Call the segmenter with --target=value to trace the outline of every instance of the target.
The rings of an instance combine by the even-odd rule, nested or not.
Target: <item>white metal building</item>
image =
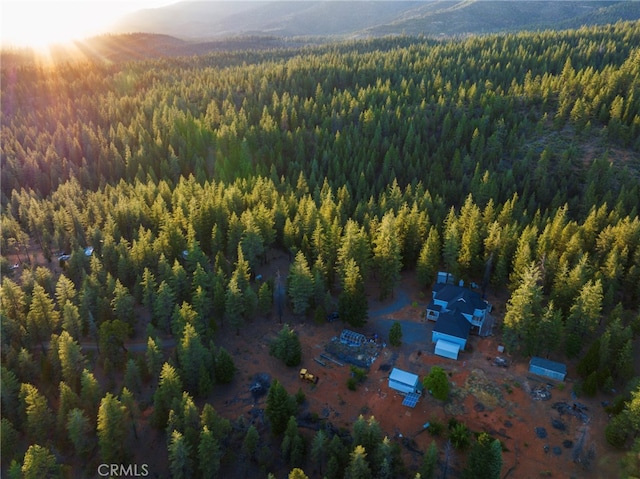
[[[460,345],[443,339],[438,339],[436,343],[434,353],[439,356],[456,360],[458,359],[458,355],[461,348]]]
[[[418,375],[414,374],[395,368],[394,368],[389,376],[389,387],[404,394],[416,393],[420,394],[422,387]]]

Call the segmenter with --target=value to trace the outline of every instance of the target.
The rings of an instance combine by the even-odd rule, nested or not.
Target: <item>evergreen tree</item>
[[[220,442],[230,433],[232,428],[229,420],[221,417],[209,403],[206,403],[202,410],[200,418],[201,424],[208,427],[209,430],[218,442]]]
[[[555,352],[559,347],[564,336],[564,324],[562,316],[562,312],[554,307],[553,301],[550,301],[547,306],[543,309],[538,328],[538,345],[535,349],[536,353],[544,352],[548,355]]]
[[[257,430],[255,426],[251,425],[248,429],[242,444],[242,451],[245,455],[248,460],[254,460],[257,450],[258,443],[260,438]]]
[[[0,446],[3,452],[1,460],[3,466],[9,465],[14,458],[16,453],[15,448],[18,438],[18,433],[10,420],[4,417],[0,419]]]
[[[603,296],[602,289],[602,284],[600,280],[589,281],[584,285],[570,310],[566,325],[567,335],[566,352],[569,357],[573,357],[577,356],[582,348],[583,341],[594,333],[598,325],[602,307]]]
[[[53,414],[47,403],[45,396],[41,394],[35,386],[27,383],[23,383],[20,388],[20,398],[26,418],[25,429],[31,438],[43,441],[50,436]]]
[[[528,225],[521,233],[513,261],[512,270],[509,277],[510,281],[510,288],[513,292],[522,284],[525,275],[530,268],[533,261],[534,243],[537,232],[537,228]]]
[[[149,311],[153,313],[155,305],[156,297],[157,286],[155,277],[149,268],[145,268],[142,275],[142,279],[140,283],[142,291],[142,295],[141,302]]]
[[[295,416],[290,416],[288,420],[287,425],[281,447],[283,457],[294,467],[300,467],[304,460],[304,456],[306,447],[304,439],[298,430],[298,425]]]
[[[2,365],[0,368],[0,395],[2,411],[2,416],[11,420],[17,424],[19,417],[20,402],[19,395],[21,387],[20,383],[14,372]]]
[[[201,325],[196,311],[190,303],[183,302],[180,306],[176,305],[172,316],[171,324],[171,328],[173,336],[181,341],[186,325],[188,324],[196,330],[200,329],[201,332],[204,328],[199,328]]]
[[[373,243],[373,258],[378,278],[380,290],[380,300],[383,300],[391,295],[400,278],[400,271],[402,267],[402,261],[400,245],[396,230],[396,220],[392,210],[384,215],[376,232]]]
[[[293,468],[289,474],[287,479],[309,479],[302,469],[298,468]]]
[[[236,330],[236,334],[238,335],[241,328],[244,324],[244,317],[246,308],[244,295],[242,290],[240,288],[236,279],[232,277],[228,285],[225,298],[225,315],[231,326]]]
[[[104,463],[120,463],[124,458],[125,445],[124,442],[127,435],[127,426],[126,409],[118,399],[109,392],[102,399],[98,412],[97,425],[98,443],[100,450],[101,457]]]
[[[338,474],[344,474],[344,471],[348,464],[349,459],[349,455],[348,451],[340,437],[336,434],[329,442],[328,451],[329,460],[327,464],[327,477],[338,477]]]
[[[392,447],[388,437],[384,437],[378,447],[376,456],[378,456],[375,462],[377,465],[377,472],[376,476],[380,479],[393,479],[394,475],[393,466],[394,459],[392,453]]]
[[[90,418],[96,418],[98,409],[102,396],[102,392],[99,384],[94,375],[85,368],[82,373],[80,382],[81,386],[80,398],[84,409]]]
[[[304,463],[306,450],[306,446],[304,438],[301,434],[296,434],[293,439],[291,445],[290,460],[290,464],[297,467],[301,466]]]
[[[422,247],[418,258],[416,270],[419,283],[423,286],[426,287],[430,286],[434,281],[440,262],[441,255],[440,254],[441,249],[440,238],[437,228],[433,225],[429,231],[428,236]]]
[[[296,410],[295,403],[278,380],[275,378],[269,389],[267,396],[265,413],[270,422],[273,434],[278,436],[285,431],[289,418],[294,415]]]
[[[21,470],[23,479],[28,479],[57,478],[61,477],[60,467],[57,463],[54,455],[48,449],[37,444],[29,446],[26,452]]]
[[[459,226],[462,231],[460,241],[460,249],[458,257],[458,262],[462,272],[472,277],[479,274],[481,267],[481,250],[483,242],[482,233],[483,228],[482,221],[482,216],[479,207],[473,203],[473,199],[471,194],[469,194],[460,212]]]
[[[211,431],[207,425],[203,425],[198,446],[198,466],[203,478],[208,479],[216,478],[220,469],[220,463],[222,456],[222,450],[219,442]]]
[[[128,289],[118,280],[116,280],[115,287],[111,304],[115,319],[117,319],[127,324],[132,328],[135,326],[135,314],[134,309],[135,301],[134,297],[130,294]]]
[[[62,328],[74,338],[79,339],[82,335],[83,326],[78,307],[70,302],[68,300],[62,308]]]
[[[62,310],[64,306],[68,303],[75,304],[77,296],[77,292],[74,283],[63,274],[61,274],[56,284],[56,289],[55,294],[59,309]]]
[[[467,464],[463,472],[463,477],[470,479],[480,478],[493,479],[499,479],[503,462],[501,445],[499,440],[494,440],[486,433],[481,433],[473,445],[469,453]]]
[[[538,326],[541,313],[542,291],[540,271],[536,265],[532,263],[522,276],[522,283],[513,293],[507,304],[506,313],[504,319],[504,337],[505,345],[514,351],[522,341],[524,348],[525,354],[533,354],[538,346]]]
[[[59,313],[55,308],[53,301],[41,285],[35,283],[33,291],[28,314],[27,315],[27,330],[33,337],[36,342],[43,342],[45,338],[49,338],[51,334],[59,325],[60,317]]]
[[[123,383],[126,388],[135,393],[140,393],[142,384],[140,369],[136,360],[131,358],[127,361],[125,370]]]
[[[394,321],[391,327],[389,334],[389,343],[393,346],[397,347],[401,345],[402,341],[402,330],[401,325],[399,321]]]
[[[382,432],[378,423],[373,416],[369,417],[366,421],[361,414],[353,426],[353,432],[354,444],[360,445],[368,452],[367,461],[372,471],[377,471],[380,467],[382,459],[383,459],[379,453],[379,449],[383,440]]]
[[[278,336],[270,346],[270,354],[275,357],[282,360],[287,367],[296,366],[300,364],[302,356],[302,351],[300,341],[295,331],[285,324],[278,334]]]
[[[293,310],[294,314],[302,315],[306,313],[311,305],[311,300],[314,293],[314,280],[306,258],[300,250],[296,255],[295,259],[290,268],[288,279],[288,289],[289,295],[293,304]]]
[[[184,437],[179,431],[173,430],[170,435],[170,439],[168,447],[169,463],[169,468],[173,478],[178,479],[189,479],[192,475],[192,471],[191,450]]]
[[[162,281],[158,287],[158,289],[153,306],[153,313],[152,317],[154,325],[165,332],[169,332],[171,319],[176,301],[176,296],[172,288],[166,281]]]
[[[81,373],[84,369],[85,359],[81,351],[80,346],[65,330],[60,335],[58,341],[58,352],[63,378],[73,389],[77,391],[79,387]]]
[[[162,429],[166,427],[168,417],[173,401],[181,396],[183,389],[182,382],[175,368],[168,363],[164,363],[161,370],[158,387],[154,394],[154,401],[153,422],[157,427]]]
[[[364,279],[368,278],[370,268],[372,252],[368,237],[363,227],[359,225],[356,221],[350,218],[345,225],[340,247],[337,254],[338,262],[337,266],[340,277],[345,277],[345,268],[349,260],[354,260],[359,269],[361,274]]]
[[[621,347],[617,355],[613,364],[615,373],[617,377],[623,380],[629,380],[633,377],[634,371],[634,351],[632,339],[628,339]]]
[[[129,326],[123,322],[116,319],[116,320],[103,322],[100,326],[99,333],[99,341],[100,353],[103,359],[105,367],[109,373],[113,369],[120,370],[125,362],[126,354],[125,342],[129,335]]]
[[[73,409],[80,407],[80,399],[76,393],[62,380],[59,385],[59,401],[57,415],[57,429],[60,437],[65,437],[67,418],[68,413]]]
[[[348,259],[344,268],[344,275],[342,279],[342,284],[343,288],[338,300],[338,311],[341,318],[352,326],[357,327],[362,326],[365,322],[368,316],[368,303],[365,291],[364,281],[359,268],[354,259]]]
[[[224,348],[220,348],[215,356],[215,361],[214,365],[216,381],[223,384],[230,383],[235,375],[236,369],[232,356]]]
[[[311,457],[313,461],[318,467],[320,473],[322,476],[323,466],[326,460],[327,452],[328,441],[326,433],[321,429],[315,434],[312,442],[311,451]]]
[[[258,291],[258,298],[257,309],[260,314],[267,316],[271,314],[273,299],[273,294],[270,286],[268,282],[264,282],[260,287]]]
[[[426,479],[434,479],[438,460],[438,450],[435,441],[432,441],[427,451],[423,457],[422,464],[420,468],[420,472],[421,478]]]
[[[91,442],[91,428],[89,420],[81,409],[75,408],[68,412],[66,423],[66,431],[76,454],[81,457],[83,457],[85,453],[89,451]]]
[[[207,358],[209,355],[202,343],[199,336],[192,324],[186,324],[182,333],[180,341],[177,348],[177,354],[184,386],[187,390],[192,392],[196,391],[200,377],[200,372],[203,367],[207,369]]]
[[[17,341],[26,334],[26,298],[23,290],[13,281],[5,275],[3,275],[0,299],[0,304],[3,315],[3,323],[2,330],[5,343],[12,342],[8,340],[12,338]]]
[[[454,207],[452,206],[444,222],[444,229],[442,241],[442,257],[446,270],[455,277],[459,276],[458,258],[460,250],[460,232],[457,218]]]
[[[163,355],[161,345],[161,341],[159,338],[155,339],[148,337],[147,343],[147,347],[145,355],[147,369],[149,374],[153,377],[157,377],[160,372],[160,367],[161,369],[163,359]]]
[[[356,445],[355,450],[351,453],[349,465],[345,471],[345,479],[372,479],[372,474],[366,459],[367,455],[365,448],[360,445]]]

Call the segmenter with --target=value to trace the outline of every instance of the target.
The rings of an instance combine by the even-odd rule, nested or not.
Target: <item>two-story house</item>
[[[490,306],[478,293],[464,287],[451,284],[438,283],[433,286],[432,293],[433,297],[426,309],[426,319],[436,322],[432,334],[432,340],[436,345],[436,354],[456,359],[459,351],[465,348],[469,333],[473,331],[478,333],[482,331]]]

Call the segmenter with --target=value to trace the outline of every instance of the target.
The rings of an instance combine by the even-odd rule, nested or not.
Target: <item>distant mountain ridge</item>
[[[250,35],[266,35],[284,37],[309,36],[325,36],[345,38],[356,38],[400,34],[445,36],[536,29],[556,29],[640,19],[640,1],[549,1],[523,0],[495,1],[491,0],[353,1],[311,0],[307,1],[249,1],[181,2],[160,8],[139,11],[122,18],[114,27],[113,33],[145,32],[169,35],[188,40],[198,41]]]

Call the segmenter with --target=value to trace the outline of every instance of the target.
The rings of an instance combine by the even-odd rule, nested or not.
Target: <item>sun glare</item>
[[[95,34],[102,25],[100,23],[103,19],[102,12],[91,3],[71,2],[35,2],[23,1],[21,2],[3,2],[2,11],[2,35],[3,43],[18,46],[27,46],[37,48],[43,48],[54,43],[61,43]],[[93,15],[91,9],[92,5],[94,10]]]
[[[43,49],[52,45],[85,38],[108,32],[109,28],[118,17],[137,9],[151,7],[170,3],[166,1],[150,0],[135,1],[125,0],[94,0],[72,1],[39,0],[3,1],[1,6],[2,12],[1,28],[2,46],[32,47],[39,49]]]

